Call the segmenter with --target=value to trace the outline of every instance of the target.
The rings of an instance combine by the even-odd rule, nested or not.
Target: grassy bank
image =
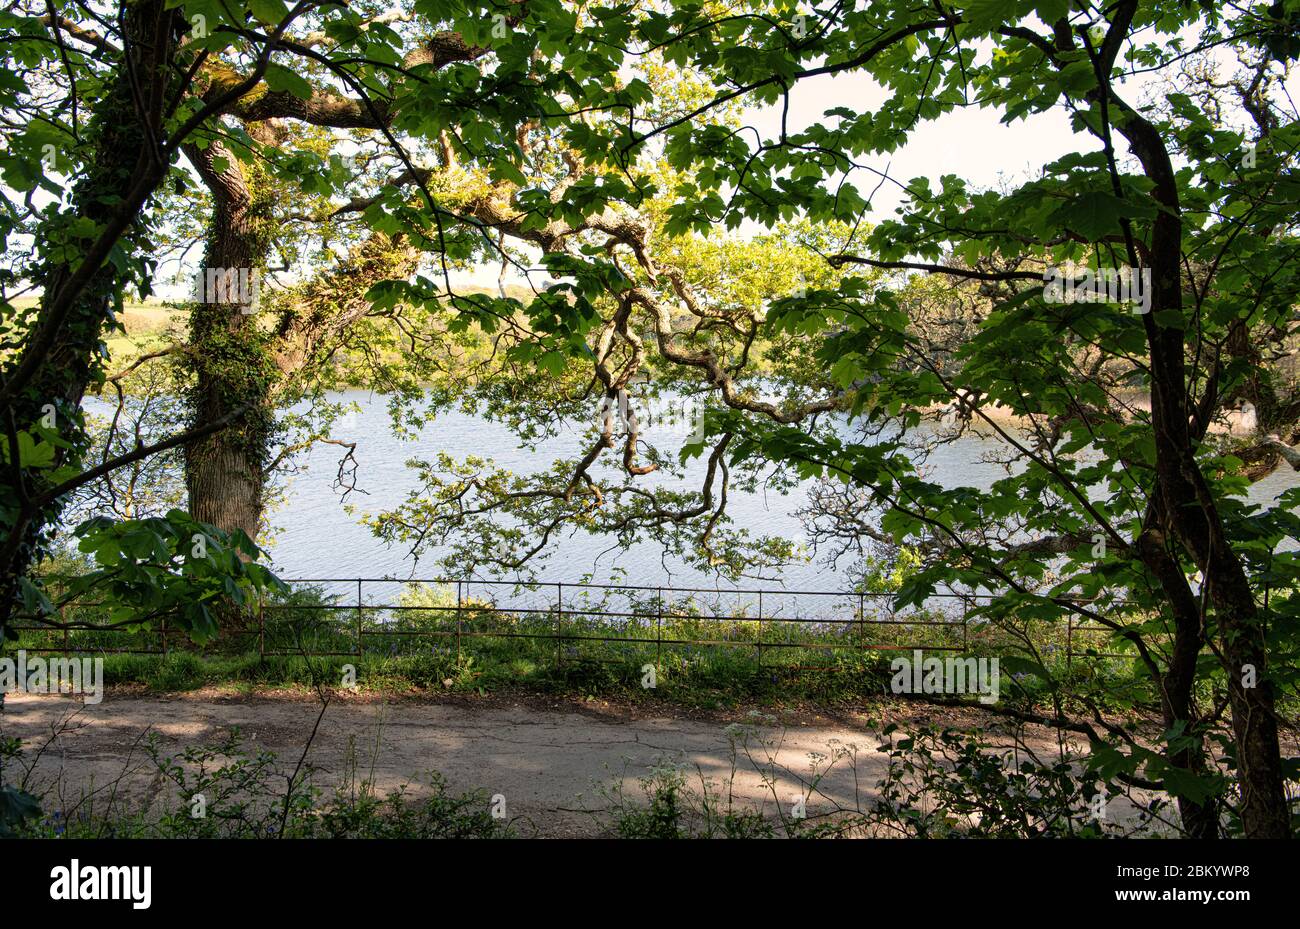
[[[350,667],[355,669],[356,690],[367,693],[397,693],[419,691],[494,693],[512,691],[640,700],[665,700],[686,706],[718,708],[754,702],[775,703],[798,700],[837,701],[885,694],[889,680],[888,659],[875,654],[863,656],[837,655],[818,669],[799,667],[786,658],[758,661],[756,656],[718,651],[665,655],[660,662],[654,687],[642,686],[645,662],[638,657],[599,661],[588,658],[563,658],[556,662],[552,657],[477,648],[458,663],[453,654],[305,658],[292,656],[170,654],[166,655],[105,655],[104,673],[106,685],[140,685],[163,693],[213,686],[230,686],[251,691],[264,688],[310,687],[315,679],[343,687]]]
[[[636,701],[666,701],[689,707],[718,708],[754,703],[812,702],[829,703],[864,699],[889,693],[892,659],[917,647],[939,657],[963,652],[994,654],[1000,647],[987,628],[946,621],[938,614],[920,613],[898,618],[866,611],[850,620],[805,622],[750,618],[739,612],[719,614],[689,596],[661,604],[629,599],[612,616],[578,612],[510,612],[476,600],[457,603],[454,589],[414,586],[403,591],[395,606],[355,608],[314,589],[304,589],[249,616],[242,631],[200,649],[165,625],[111,631],[25,631],[15,646],[36,654],[61,645],[77,655],[102,655],[106,685],[135,685],[166,693],[221,685],[241,689],[347,687],[365,693],[520,691]],[[1058,670],[1064,671],[1064,631],[1044,629],[1041,644]],[[105,618],[91,605],[65,610],[68,622],[102,623]],[[1093,661],[1077,671],[1097,675],[1100,662]]]

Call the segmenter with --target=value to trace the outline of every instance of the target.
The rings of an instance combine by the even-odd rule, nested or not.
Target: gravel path
[[[383,791],[409,784],[414,794],[431,771],[441,772],[453,792],[479,789],[504,796],[507,812],[523,835],[567,836],[599,834],[609,802],[599,787],[621,784],[630,797],[643,798],[637,781],[659,764],[684,765],[696,789],[702,776],[724,791],[729,783],[737,800],[772,813],[778,799],[788,810],[801,792],[809,815],[868,802],[885,767],[875,734],[882,714],[846,713],[831,719],[806,713],[780,721],[743,712],[708,718],[684,718],[603,704],[494,697],[485,699],[340,699],[328,708],[309,754],[316,784],[328,789],[344,777],[351,761]],[[109,692],[101,704],[86,707],[66,696],[8,695],[2,733],[24,739],[29,749],[50,741],[36,771],[45,784],[60,780],[65,796],[75,797],[90,789],[110,790],[110,784],[132,802],[159,802],[164,787],[138,745],[145,732],[157,732],[169,754],[193,745],[213,744],[235,726],[244,734],[248,748],[275,751],[283,768],[293,770],[319,713],[319,703],[296,695],[250,696],[217,693],[142,695]],[[808,793],[815,758],[822,771],[838,750],[857,746],[856,766],[841,758]],[[989,728],[990,717],[973,710],[965,717],[942,720]],[[732,747],[737,725],[749,730],[734,773]],[[900,723],[925,711],[894,707],[883,714]],[[60,720],[74,713],[69,729],[50,739]],[[1050,738],[1042,733],[1041,747],[1050,748]]]

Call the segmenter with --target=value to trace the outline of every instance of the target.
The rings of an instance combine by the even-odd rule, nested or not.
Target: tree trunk
[[[1137,113],[1125,107],[1117,124],[1154,185],[1153,196],[1163,205],[1153,224],[1150,252],[1153,298],[1150,312],[1143,316],[1150,356],[1152,425],[1156,450],[1156,491],[1175,537],[1203,574],[1204,596],[1213,604],[1223,666],[1227,675],[1236,747],[1243,830],[1249,838],[1289,838],[1290,814],[1286,798],[1272,688],[1267,678],[1263,626],[1243,564],[1230,545],[1215,500],[1195,458],[1196,442],[1190,426],[1186,368],[1186,332],[1181,324],[1171,326],[1161,311],[1183,312],[1182,277],[1182,225],[1176,178],[1167,152],[1157,129]],[[1245,688],[1241,681],[1249,665],[1259,685]]]
[[[185,446],[186,478],[190,512],[195,518],[228,532],[242,531],[255,541],[262,527],[264,475],[274,420],[270,397],[275,374],[266,346],[266,337],[256,326],[256,304],[247,302],[252,293],[241,289],[245,283],[251,288],[265,262],[269,244],[268,204],[254,196],[241,165],[221,142],[215,142],[203,151],[189,145],[185,151],[212,193],[213,207],[205,256],[190,321],[190,362],[194,379],[190,397],[193,429],[200,427],[240,410],[230,428]],[[224,289],[211,285],[222,280],[238,285]]]
[[[139,231],[145,202],[165,177],[169,167],[147,141],[161,136],[163,110],[174,87],[173,70],[178,48],[174,39],[181,22],[179,9],[167,9],[162,0],[144,0],[124,6],[122,18],[124,49],[87,129],[93,153],[71,197],[71,209],[43,224],[37,240],[63,239],[74,222],[84,220],[128,243]],[[31,430],[53,405],[55,428],[73,447],[56,452],[56,464],[79,464],[85,436],[80,401],[98,373],[97,360],[102,331],[125,284],[125,275],[111,262],[89,257],[80,248],[57,248],[30,275],[42,291],[38,323],[15,360],[4,367],[6,430]],[[25,505],[44,488],[47,472],[25,468],[16,474],[9,468],[0,477],[0,496],[14,504],[0,556],[0,628],[6,623],[16,607],[18,582],[43,555],[48,537],[63,508],[61,500],[43,508]],[[80,266],[92,260],[98,267]]]
[[[335,269],[295,291],[295,298],[283,307],[276,325],[258,326],[259,315],[246,313],[236,300],[197,300],[191,314],[190,361],[194,382],[191,395],[192,427],[201,427],[243,408],[232,427],[186,447],[186,481],[191,515],[228,532],[242,529],[254,541],[264,525],[264,503],[270,446],[274,438],[276,396],[285,379],[322,363],[317,355],[332,336],[347,329],[371,310],[365,293],[375,281],[408,276],[418,264],[418,252],[403,239],[376,233],[356,248]],[[212,193],[213,201],[204,266],[208,269],[261,269],[270,249],[275,196],[256,169],[243,168],[219,142],[203,151],[187,146],[186,152]],[[248,124],[248,132],[261,143],[273,143],[281,137],[280,128],[269,121]],[[219,157],[226,163],[219,172],[215,162]]]
[[[1160,700],[1163,723],[1166,729],[1173,729],[1181,723],[1185,734],[1195,737],[1199,734],[1193,696],[1196,679],[1196,665],[1205,643],[1196,600],[1175,556],[1168,548],[1168,537],[1160,528],[1167,520],[1158,501],[1154,501],[1145,520],[1147,527],[1137,540],[1136,548],[1143,562],[1159,582],[1169,604],[1173,619],[1174,641],[1165,672],[1159,676]],[[1201,803],[1180,795],[1177,800],[1181,822],[1187,835],[1193,838],[1210,839],[1220,837],[1221,797],[1214,796]],[[1208,776],[1212,771],[1202,743],[1167,754],[1167,762],[1195,776]]]

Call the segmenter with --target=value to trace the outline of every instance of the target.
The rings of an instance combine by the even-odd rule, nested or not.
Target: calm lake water
[[[306,470],[289,479],[284,502],[269,518],[276,532],[268,548],[281,575],[288,578],[429,577],[446,576],[436,565],[438,551],[429,552],[416,565],[402,546],[386,546],[359,522],[359,516],[397,505],[419,482],[405,463],[410,458],[432,459],[440,451],[459,459],[470,454],[493,458],[496,464],[519,474],[543,470],[559,457],[575,457],[581,444],[579,429],[570,429],[532,450],[520,448],[517,438],[504,425],[457,412],[442,414],[410,442],[392,435],[384,396],[343,391],[330,399],[357,403],[361,409],[348,425],[335,429],[335,437],[357,442],[358,488],[348,499],[357,514],[347,514],[333,485],[339,457],[338,446],[317,445],[305,459]],[[612,540],[580,532],[562,535],[554,541],[549,559],[536,571],[539,580],[573,583],[588,575],[596,583],[728,589],[735,585],[665,557],[659,545],[644,542],[626,551],[611,549]],[[772,490],[753,493],[730,492],[728,510],[736,526],[747,528],[753,535],[772,534],[803,542],[806,538],[795,512],[806,502],[806,484],[784,494]],[[936,451],[930,458],[928,478],[944,485],[987,486],[1005,472],[983,459],[999,450],[998,442],[967,436]],[[739,586],[818,591],[844,590],[848,585],[843,573],[814,562],[792,565],[770,580],[746,580]],[[1252,497],[1264,502],[1300,482],[1300,474],[1285,466],[1254,486]],[[696,458],[681,489],[700,488],[706,463]],[[659,447],[675,451],[685,439],[670,436]],[[674,483],[657,474],[640,479],[647,485]]]

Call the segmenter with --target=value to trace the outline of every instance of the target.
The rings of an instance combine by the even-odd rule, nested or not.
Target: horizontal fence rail
[[[368,654],[410,656],[412,644],[430,640],[453,643],[458,667],[468,644],[481,640],[541,642],[553,647],[553,660],[618,661],[617,649],[654,649],[654,663],[659,666],[665,649],[732,648],[753,649],[761,663],[766,652],[795,649],[821,653],[918,650],[967,653],[991,626],[972,615],[988,595],[951,591],[934,593],[921,607],[902,614],[893,609],[891,593],[713,588],[613,584],[426,578],[325,578],[286,579],[295,594],[286,599],[260,599],[226,635],[240,638],[261,656],[362,657]],[[44,651],[166,655],[177,650],[195,651],[185,635],[162,620],[155,629],[82,631],[66,613],[97,605],[91,600],[65,606],[62,626],[17,626],[21,633],[45,637],[26,646]],[[1094,622],[1078,621],[1067,611],[1064,648],[1066,658],[1128,657],[1101,650],[1100,643],[1110,633]],[[612,647],[616,654],[596,656],[582,650],[595,645]],[[833,666],[786,665],[781,670],[840,670]],[[1123,599],[1104,598],[1108,605],[1123,605]],[[722,601],[735,598],[729,610]]]

